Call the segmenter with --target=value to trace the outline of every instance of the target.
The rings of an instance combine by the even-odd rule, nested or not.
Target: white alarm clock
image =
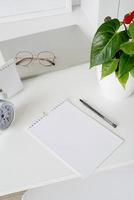
[[[8,128],[11,124],[14,118],[15,112],[14,113],[14,108],[13,104],[5,100],[0,99],[0,130],[4,130]]]

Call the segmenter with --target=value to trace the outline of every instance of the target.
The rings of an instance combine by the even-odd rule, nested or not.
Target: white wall
[[[134,0],[120,0],[119,15],[120,20],[122,20],[123,19],[125,14],[129,13],[129,12],[134,10]]]
[[[117,18],[118,16],[118,10],[119,4],[119,0],[110,0],[112,1],[106,0],[100,0],[99,11],[99,23],[102,23],[103,22],[105,17],[107,16],[111,16],[113,18]]]
[[[84,12],[88,18],[90,23],[91,28],[92,30],[96,30],[98,22],[99,10],[99,1],[101,0],[81,0],[81,6]]]
[[[94,31],[99,26],[97,25],[103,22],[105,17],[107,16],[111,16],[113,18],[118,16],[118,10],[119,4],[119,0],[110,0],[112,1],[108,0],[81,0],[81,6],[83,10],[87,16],[89,20],[91,27]],[[132,0],[128,0],[130,1]]]
[[[80,0],[72,0],[72,4],[75,5],[79,5],[80,4]]]

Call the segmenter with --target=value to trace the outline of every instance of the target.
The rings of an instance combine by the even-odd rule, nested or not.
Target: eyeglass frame
[[[17,56],[20,52],[21,53],[25,52],[26,54],[26,52],[30,54],[31,54],[32,57],[24,58],[17,62],[16,61],[16,65],[20,65],[20,64],[22,62],[24,61],[22,60],[29,59],[30,59],[30,62],[29,63],[25,65],[21,65],[21,67],[22,66],[26,67],[30,65],[33,60],[38,60],[41,65],[47,67],[49,67],[53,65],[54,66],[55,66],[55,62],[54,61],[56,57],[54,53],[49,51],[42,51],[37,54],[36,53],[36,58],[33,53],[29,51],[20,51],[16,54],[15,59],[16,60],[17,60]],[[53,61],[52,61],[49,59],[43,58],[39,58],[39,55],[42,53],[46,53],[44,52],[49,53],[53,55]],[[51,64],[47,65],[41,63],[40,60],[45,60]]]

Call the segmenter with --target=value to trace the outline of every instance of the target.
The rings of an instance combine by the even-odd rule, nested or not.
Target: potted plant
[[[99,79],[99,82],[104,93],[107,97],[114,98],[121,98],[129,96],[134,90],[134,79],[131,77],[134,77],[134,11],[133,11],[125,16],[121,23],[117,18],[113,19],[107,17],[105,21],[98,29],[94,36],[91,48],[90,64],[90,68],[97,66]]]

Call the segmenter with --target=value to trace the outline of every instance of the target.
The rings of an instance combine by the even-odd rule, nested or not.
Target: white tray
[[[24,51],[22,50],[33,52],[31,53],[36,54],[43,51],[50,51],[54,53],[56,57],[56,65],[54,66],[49,67],[45,67],[41,65],[36,62],[28,67],[20,66],[20,64],[17,68],[22,79],[27,77],[41,74],[45,72],[49,72],[67,68],[72,66],[79,65],[85,63],[89,61],[89,40],[77,25],[73,25],[71,26],[70,26],[53,30],[39,33],[22,37],[17,38],[1,42],[0,43],[0,48],[2,53],[5,60],[6,61],[16,56],[16,54],[20,51]]]

